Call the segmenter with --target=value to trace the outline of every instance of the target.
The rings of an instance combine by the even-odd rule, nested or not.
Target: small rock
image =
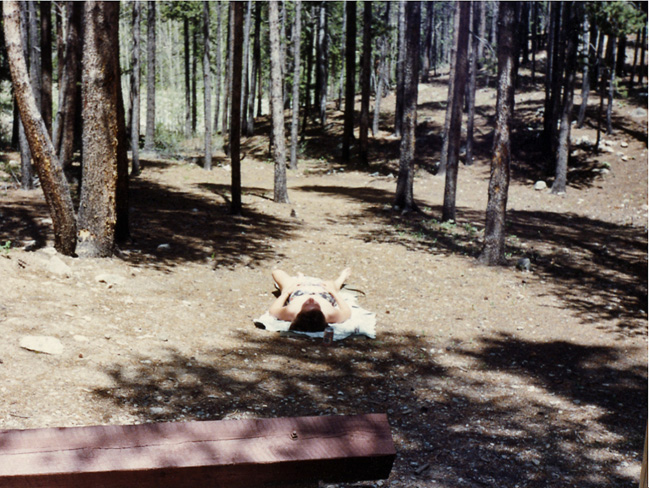
[[[547,185],[545,181],[541,180],[540,180],[535,183],[533,188],[537,191],[541,191],[547,189]]]
[[[628,147],[628,143],[624,141],[620,143],[620,145],[622,148],[626,148]]]
[[[68,276],[71,272],[71,268],[57,256],[55,254],[49,261],[47,266],[47,270],[52,273],[57,275],[64,276]]]
[[[25,243],[24,248],[23,246],[24,251],[29,252],[35,251],[38,247],[37,242],[36,240],[30,240]]]
[[[127,279],[122,276],[111,274],[100,274],[95,277],[95,281],[106,284],[110,287],[121,284]]]
[[[150,414],[153,415],[159,415],[165,412],[163,407],[151,407],[149,410]]]
[[[74,334],[73,339],[77,342],[85,343],[90,341],[89,340],[88,337],[81,335],[75,335]]]
[[[157,251],[164,252],[166,252],[170,250],[171,248],[170,244],[166,243],[162,244],[161,244],[157,247]]]
[[[624,155],[621,158],[621,160],[625,162],[629,160],[628,156]]]
[[[48,336],[26,336],[20,339],[20,346],[21,348],[35,352],[53,355],[60,355],[63,351],[63,344],[56,338]]]
[[[524,271],[530,271],[531,266],[531,262],[529,258],[522,258],[518,260],[517,265],[517,269]]]

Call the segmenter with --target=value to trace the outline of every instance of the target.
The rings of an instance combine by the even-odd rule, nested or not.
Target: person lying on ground
[[[350,273],[350,269],[346,267],[335,281],[327,281],[306,277],[301,273],[294,277],[281,270],[273,270],[272,275],[281,293],[270,308],[269,313],[278,319],[291,322],[290,330],[296,330],[310,332],[324,331],[328,324],[346,322],[351,316],[351,309],[347,302],[342,298],[339,292]]]

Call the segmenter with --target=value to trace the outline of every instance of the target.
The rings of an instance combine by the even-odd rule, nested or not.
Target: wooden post
[[[226,487],[256,487],[272,483],[339,482],[387,478],[392,468],[395,452],[387,419],[383,413],[353,416],[335,416],[168,423],[0,431],[0,487],[69,487],[88,486],[110,488],[134,486],[147,488],[201,486]]]

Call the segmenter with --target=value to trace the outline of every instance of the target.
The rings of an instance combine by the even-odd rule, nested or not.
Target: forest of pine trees
[[[128,238],[128,179],[140,173],[139,151],[170,151],[182,138],[202,139],[204,168],[211,170],[213,151],[222,150],[232,159],[232,213],[241,214],[240,138],[258,134],[261,119],[270,120],[269,153],[275,165],[274,201],[288,202],[286,169],[300,167],[300,145],[306,131],[328,131],[337,113],[344,118],[339,145],[331,148],[339,162],[360,167],[372,165],[368,142],[382,125],[400,139],[399,172],[394,202],[396,211],[419,211],[414,200],[413,177],[418,160],[417,119],[418,84],[449,72],[447,112],[436,171],[446,180],[442,220],[454,220],[458,164],[473,164],[475,90],[487,86],[496,87],[492,165],[483,262],[496,265],[503,261],[504,227],[511,157],[510,138],[515,91],[541,89],[545,94],[543,129],[539,135],[547,173],[554,177],[552,193],[566,192],[571,125],[591,116],[600,134],[612,132],[612,109],[616,97],[647,88],[647,2],[500,2],[406,1],[386,2],[258,2],[236,2],[62,2],[3,1],[3,43],[0,72],[3,90],[12,90],[15,105],[10,144],[21,152],[21,186],[30,189],[37,174],[52,216],[58,251],[70,255],[109,256],[116,242]],[[379,117],[389,91],[395,94],[394,120]],[[70,192],[81,164],[83,169],[79,192]],[[585,111],[589,97],[598,98],[597,113]]]

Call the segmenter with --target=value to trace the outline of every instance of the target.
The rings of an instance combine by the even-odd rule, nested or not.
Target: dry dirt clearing
[[[397,141],[384,132],[374,142],[370,169],[344,168],[335,162],[336,140],[308,136],[299,170],[289,172],[290,205],[272,203],[273,166],[266,161],[266,138],[246,140],[243,166],[244,216],[228,215],[230,172],[225,157],[211,173],[186,160],[145,157],[143,175],[132,180],[132,242],[113,259],[76,259],[57,255],[51,247],[51,227],[41,193],[5,187],[0,195],[0,244],[11,241],[0,253],[0,425],[2,429],[259,417],[387,412],[398,454],[390,479],[357,486],[436,487],[631,487],[638,483],[647,412],[647,111],[639,107],[617,104],[615,135],[607,136],[606,151],[594,156],[578,145],[572,163],[570,189],[561,197],[533,189],[537,157],[527,131],[539,117],[540,94],[519,95],[512,187],[509,194],[508,267],[486,268],[474,260],[481,242],[489,174],[489,113],[494,104],[493,91],[480,90],[477,164],[460,168],[457,223],[438,223],[445,179],[431,174],[439,149],[445,85],[432,83],[420,89],[419,165],[414,191],[424,214],[402,216],[390,208],[395,189]],[[318,340],[258,330],[252,323],[273,301],[272,268],[331,278],[347,265],[354,269],[348,286],[360,292],[359,304],[377,314],[377,339],[354,337],[325,348]],[[59,354],[37,354],[20,346],[25,336],[53,336],[63,347]],[[593,126],[573,133],[576,140],[595,137]],[[515,267],[523,256],[530,260],[530,272]]]

